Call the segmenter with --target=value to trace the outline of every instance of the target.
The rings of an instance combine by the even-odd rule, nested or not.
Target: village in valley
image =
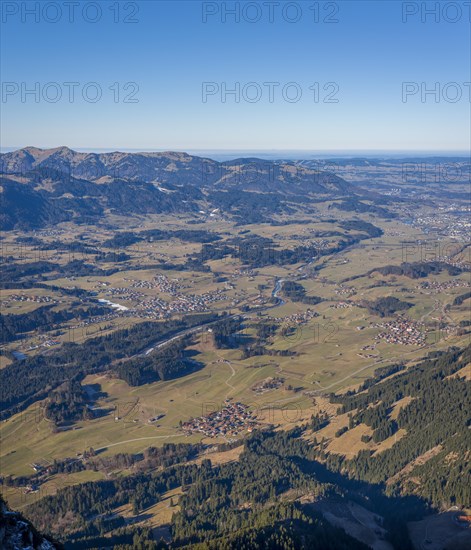
[[[229,398],[224,401],[224,406],[220,411],[216,411],[204,416],[198,417],[186,422],[182,423],[182,429],[188,434],[198,432],[212,438],[221,437],[235,437],[245,432],[252,432],[258,423],[255,414],[247,406],[240,402]]]

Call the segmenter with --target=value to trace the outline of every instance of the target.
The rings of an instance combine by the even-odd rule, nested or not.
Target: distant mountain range
[[[253,158],[243,158],[223,162],[176,152],[150,153],[80,153],[65,147],[46,149],[29,147],[0,155],[0,184],[2,188],[3,211],[1,220],[3,229],[32,229],[71,220],[80,223],[94,223],[110,213],[121,215],[172,213],[194,213],[195,221],[215,213],[246,223],[273,221],[273,216],[300,211],[306,214],[313,213],[313,205],[317,202],[335,199],[357,200],[361,199],[378,200],[377,195],[349,183],[335,174],[289,162],[270,161]]]

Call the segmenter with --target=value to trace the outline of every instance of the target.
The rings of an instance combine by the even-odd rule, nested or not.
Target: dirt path
[[[235,392],[237,390],[236,389],[231,383],[230,385],[230,380],[235,376],[236,372],[231,362],[226,360],[226,363],[229,367],[231,371],[231,374],[227,380],[225,380],[225,384]],[[228,398],[230,393],[229,391],[227,395],[226,393],[226,398]]]

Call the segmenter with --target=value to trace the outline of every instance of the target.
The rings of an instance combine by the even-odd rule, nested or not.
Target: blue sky
[[[465,2],[426,2],[427,9],[439,5],[438,13],[423,13],[423,2],[380,1],[294,2],[242,2],[156,1],[120,2],[103,0],[99,2],[80,1],[71,18],[67,2],[3,2],[1,28],[1,147],[67,145],[73,148],[105,149],[252,150],[340,150],[463,151],[470,148],[470,88],[471,74],[470,6]],[[224,11],[224,5],[239,11],[239,20]],[[233,94],[224,94],[224,85],[228,91],[239,86],[238,102]],[[39,13],[25,13],[40,4]],[[436,88],[438,95],[424,93]],[[404,97],[404,82],[409,93]]]

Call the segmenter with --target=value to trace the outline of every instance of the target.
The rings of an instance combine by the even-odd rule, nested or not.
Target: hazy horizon
[[[73,147],[66,145],[60,145],[52,147],[32,145],[26,145],[17,147],[0,147],[0,154],[17,151],[30,147],[35,147],[46,150],[62,147],[67,147],[73,151],[85,153],[105,153],[120,152],[134,154],[156,152],[180,152],[203,157],[208,157],[220,161],[238,158],[246,158],[255,157],[265,160],[276,160],[280,159],[293,160],[328,159],[328,158],[347,159],[369,158],[374,159],[387,159],[448,157],[471,158],[471,152],[464,150],[375,150],[321,150],[271,149],[262,150],[254,149],[235,150],[231,149],[204,149],[182,148],[121,148],[117,147],[97,148]]]

